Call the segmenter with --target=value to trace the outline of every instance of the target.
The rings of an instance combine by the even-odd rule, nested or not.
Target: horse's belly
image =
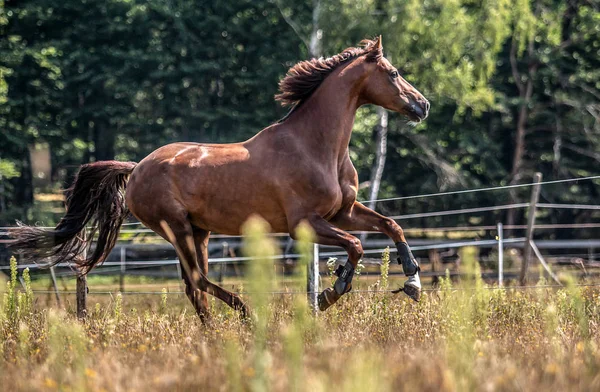
[[[241,233],[242,226],[251,215],[259,215],[268,222],[274,232],[288,232],[286,215],[281,204],[278,199],[278,193],[274,186],[267,179],[247,173],[245,175],[239,171],[221,167],[211,167],[198,170],[194,176],[195,180],[190,180],[191,175],[185,183],[179,182],[181,199],[189,212],[193,224],[208,230],[224,234],[236,235]]]
[[[234,235],[238,235],[242,234],[244,224],[251,216],[256,215],[266,220],[269,225],[272,232],[288,232],[287,219],[283,211],[276,209],[268,209],[245,205],[243,203],[233,204],[224,200],[222,203],[207,204],[201,211],[194,211],[190,212],[190,217],[192,224],[207,230],[222,234]]]

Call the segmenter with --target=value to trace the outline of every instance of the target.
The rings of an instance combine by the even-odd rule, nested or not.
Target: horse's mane
[[[366,39],[361,42],[359,47],[351,47],[346,49],[340,53],[329,58],[314,58],[310,60],[300,62],[289,69],[285,77],[280,81],[279,86],[280,93],[275,96],[275,100],[280,101],[283,106],[293,106],[292,111],[312,95],[312,94],[325,79],[330,74],[341,65],[346,63],[359,57],[365,55],[368,62],[377,62],[383,55],[382,50],[378,38],[372,40]]]

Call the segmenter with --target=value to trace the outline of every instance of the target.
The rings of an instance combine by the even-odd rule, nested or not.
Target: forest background
[[[548,180],[597,175],[600,153],[600,1],[499,0],[238,0],[232,1],[152,0],[0,1],[0,225],[14,224],[15,219],[54,225],[61,214],[47,209],[41,196],[67,187],[81,163],[111,159],[139,161],[159,146],[176,141],[223,143],[245,140],[287,113],[273,99],[278,83],[290,66],[306,58],[333,55],[367,37],[382,35],[385,55],[432,104],[428,120],[414,127],[399,115],[368,106],[359,110],[350,149],[361,183],[360,199],[402,196],[469,188],[526,183],[539,171]],[[379,211],[392,214],[486,206],[528,200],[529,188],[508,191],[457,195],[432,199],[412,199],[378,204]],[[599,180],[544,187],[540,198],[545,202],[595,204],[600,190]],[[505,210],[470,216],[461,215],[410,222],[412,226],[425,227],[469,224],[522,223],[524,211]],[[593,223],[594,215],[589,210],[563,209],[540,217],[548,223]],[[47,154],[50,165],[47,172],[37,170],[33,158]],[[549,233],[554,238],[571,235],[563,230]],[[587,230],[578,237],[591,237],[595,231]]]

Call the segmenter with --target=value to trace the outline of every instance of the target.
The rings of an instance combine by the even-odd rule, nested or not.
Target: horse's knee
[[[397,222],[396,222],[392,219],[388,217],[384,217],[382,220],[383,225],[388,229],[392,230],[394,229],[398,229],[402,230],[398,224]]]
[[[393,233],[393,238],[394,236],[397,241],[398,242],[405,242],[404,230],[402,228],[396,221],[390,218],[385,217],[384,219],[383,217],[383,226],[387,229],[383,232]]]

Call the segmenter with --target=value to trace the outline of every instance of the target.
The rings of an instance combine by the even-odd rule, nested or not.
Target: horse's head
[[[364,63],[369,69],[368,75],[363,85],[362,96],[365,103],[370,103],[381,106],[387,109],[398,112],[408,117],[411,121],[420,122],[426,118],[429,112],[430,104],[428,100],[416,89],[403,78],[395,67],[383,56],[383,52],[381,36],[371,42],[372,48],[367,55],[366,61]]]

